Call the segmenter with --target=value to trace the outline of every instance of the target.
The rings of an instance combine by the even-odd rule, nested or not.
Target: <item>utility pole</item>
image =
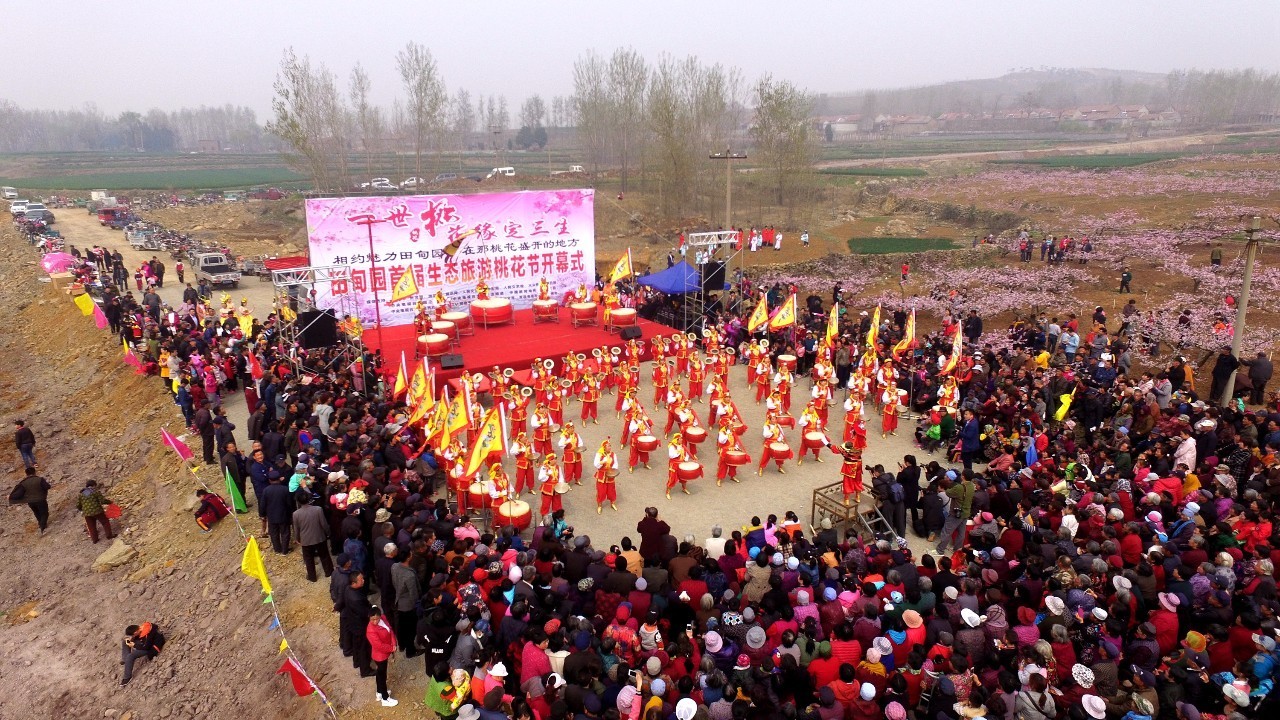
[[[1253,216],[1247,229],[1246,258],[1241,292],[1237,305],[1237,314],[1233,330],[1231,354],[1239,360],[1241,346],[1246,327],[1247,308],[1250,296],[1252,273],[1259,242],[1256,236],[1261,229],[1261,217]],[[1231,373],[1219,402],[1221,407],[1226,407],[1231,403],[1235,379],[1239,368]]]
[[[726,171],[726,203],[724,229],[729,230],[732,226],[731,204],[732,194],[732,160],[747,159],[747,154],[734,153],[729,147],[722,153],[716,153],[709,155],[709,159],[714,160],[721,160],[725,161]]]

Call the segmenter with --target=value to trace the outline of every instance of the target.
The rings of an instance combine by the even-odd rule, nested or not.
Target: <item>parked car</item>
[[[12,215],[16,217],[21,215],[25,212],[30,201],[25,199],[13,199],[10,204],[10,211]]]
[[[491,170],[486,177],[487,180],[498,176],[513,177],[515,176],[515,171],[514,167],[508,166],[506,167],[498,167]]]
[[[5,200],[16,200],[18,197],[18,193],[16,189],[5,185],[4,187],[0,188],[0,192]]]
[[[435,177],[433,182],[438,183],[453,181],[457,180],[459,176],[457,173],[445,172],[447,173],[440,173]]]
[[[427,186],[427,182],[424,178],[414,177],[410,177],[400,183],[400,188],[405,189],[423,187]]]
[[[379,178],[373,178],[369,183],[361,183],[360,187],[363,189],[388,189],[393,190],[398,188],[387,178],[381,177]]]
[[[218,252],[216,253],[202,253],[194,256],[193,263],[197,280],[205,278],[212,287],[226,286],[237,288],[241,279],[241,273],[232,267],[225,254]]]
[[[24,220],[34,222],[42,222],[46,224],[53,224],[55,220],[53,213],[46,209],[33,209],[29,206],[22,217]]]

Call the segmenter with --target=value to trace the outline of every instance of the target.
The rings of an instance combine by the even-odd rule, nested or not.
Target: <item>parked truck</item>
[[[226,287],[237,288],[242,276],[231,264],[224,253],[200,253],[193,258],[193,265],[197,280],[205,279],[211,287]]]

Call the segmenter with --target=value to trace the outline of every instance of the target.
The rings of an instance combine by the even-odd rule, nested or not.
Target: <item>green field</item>
[[[916,177],[928,175],[926,171],[920,168],[900,167],[843,167],[841,168],[826,168],[819,170],[819,174],[830,175],[876,177]]]
[[[1087,170],[1124,168],[1185,157],[1187,153],[1169,152],[1167,153],[1141,153],[1100,155],[1050,156],[1021,160],[995,160],[991,164],[1022,165],[1033,165],[1049,169],[1082,169]]]
[[[848,245],[852,254],[884,254],[922,252],[932,250],[949,250],[959,247],[954,241],[944,238],[890,237],[856,237],[848,239]]]
[[[113,188],[143,190],[177,190],[201,188],[217,189],[246,187],[256,185],[289,185],[305,182],[305,178],[285,168],[244,168],[240,169],[188,169],[141,171],[112,171],[62,176],[24,177],[0,177],[0,183],[22,189],[45,190],[87,190],[99,188]]]

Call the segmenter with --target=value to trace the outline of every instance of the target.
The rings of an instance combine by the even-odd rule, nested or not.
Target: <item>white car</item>
[[[425,187],[428,181],[424,178],[414,177],[409,177],[399,184],[401,188],[412,188]]]
[[[388,179],[384,177],[374,178],[369,182],[360,184],[360,189],[397,189],[397,186]]]
[[[17,216],[24,213],[31,201],[24,199],[15,199],[10,204],[10,211],[12,215]]]

